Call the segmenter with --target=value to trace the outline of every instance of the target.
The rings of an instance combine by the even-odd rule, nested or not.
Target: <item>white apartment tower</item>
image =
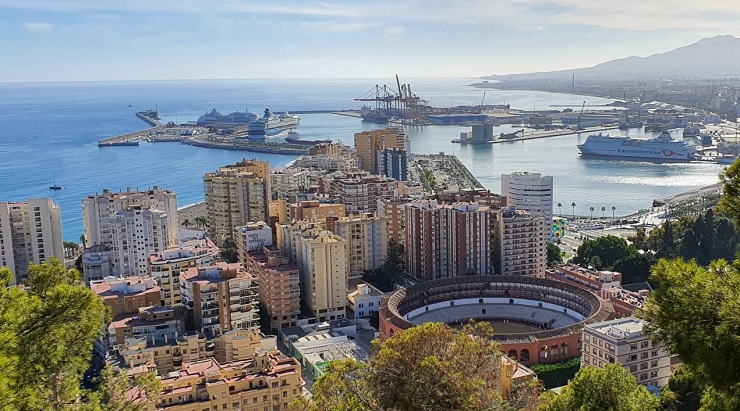
[[[620,364],[632,374],[637,380],[638,384],[661,387],[667,384],[671,375],[670,358],[670,353],[660,345],[652,341],[643,331],[645,321],[632,317],[623,318],[585,325],[582,336],[582,367],[592,367],[603,368],[607,363]]]
[[[544,176],[539,173],[519,172],[501,175],[501,194],[507,198],[507,205],[515,207],[519,210],[523,210],[533,214],[541,213],[547,219],[547,224],[548,242],[552,232],[553,204],[553,178],[550,176]]]
[[[347,240],[350,263],[350,275],[362,275],[365,271],[378,269],[382,263],[386,253],[388,240],[387,219],[380,218],[366,214],[344,217],[327,216],[327,229],[337,235]]]
[[[167,241],[165,246],[177,246],[178,221],[177,216],[177,201],[175,193],[169,190],[163,190],[156,187],[145,191],[133,191],[129,188],[125,191],[114,193],[104,189],[102,194],[89,195],[82,201],[83,213],[83,221],[85,236],[85,248],[97,245],[112,245],[112,234],[110,224],[110,218],[120,211],[125,211],[137,205],[145,209],[152,209],[159,210],[165,213],[167,217],[167,231],[166,235]]]
[[[112,239],[113,265],[116,269],[116,274],[123,277],[148,275],[148,264],[150,255],[168,249],[168,216],[164,211],[147,209],[137,204],[125,211],[119,211],[108,220]]]
[[[321,231],[314,235],[299,235],[298,241],[301,252],[301,257],[298,261],[298,268],[301,276],[302,300],[319,322],[346,318],[346,300],[348,284],[348,245],[346,240],[328,231]]]
[[[14,274],[17,281],[27,278],[27,271],[31,263],[39,264],[53,257],[63,262],[64,254],[59,204],[54,203],[49,199],[30,199],[26,202],[9,203],[0,201],[0,267],[8,267]]]

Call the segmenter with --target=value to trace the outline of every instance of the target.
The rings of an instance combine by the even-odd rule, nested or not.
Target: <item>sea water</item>
[[[238,110],[260,113],[269,107],[272,111],[354,109],[370,103],[354,101],[376,85],[395,84],[392,80],[370,79],[316,80],[242,80],[131,82],[33,83],[0,83],[0,201],[24,201],[30,198],[49,197],[60,204],[65,240],[77,241],[82,233],[81,201],[86,196],[104,190],[145,189],[154,186],[173,190],[177,194],[179,207],[204,200],[202,175],[246,157],[267,160],[275,168],[294,160],[296,156],[241,152],[194,147],[173,143],[158,143],[127,147],[97,147],[98,139],[147,128],[146,124],[134,116],[134,112],[157,107],[163,120],[181,123],[193,120],[214,108],[225,114]],[[595,208],[595,216],[601,215],[600,208],[617,207],[616,215],[625,215],[647,207],[653,200],[717,182],[720,165],[700,163],[655,163],[581,158],[576,147],[587,138],[584,133],[549,138],[479,146],[454,144],[450,141],[471,128],[459,126],[406,127],[414,153],[444,153],[457,155],[487,189],[500,193],[500,174],[516,171],[540,172],[554,177],[554,202],[563,204],[562,213],[572,213],[571,203],[576,202],[575,214],[588,215],[590,206]],[[409,81],[414,92],[438,107],[482,104],[484,91],[467,86],[477,79],[417,79]],[[382,127],[355,118],[331,114],[304,114],[297,130],[303,139],[338,139],[351,146],[354,132]],[[485,97],[485,104],[510,104],[513,108],[545,110],[552,105],[570,105],[577,111],[582,104],[605,104],[611,101],[598,98],[527,91],[489,90]],[[511,126],[495,127],[494,134],[513,131]],[[58,191],[48,190],[53,180],[66,188]],[[630,135],[643,136],[642,130],[631,130]],[[674,136],[680,138],[680,130],[674,130]]]

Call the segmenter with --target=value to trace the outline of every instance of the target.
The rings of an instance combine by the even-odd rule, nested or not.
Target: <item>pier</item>
[[[537,139],[576,134],[581,133],[593,133],[619,129],[615,126],[606,126],[602,127],[591,127],[576,131],[577,130],[566,129],[550,131],[534,132],[527,134],[518,135],[518,132],[508,134],[517,136],[510,138],[497,138],[491,141],[475,142],[467,141],[459,139],[453,139],[452,142],[464,145],[470,144],[473,145],[484,145],[495,144],[518,141]]]

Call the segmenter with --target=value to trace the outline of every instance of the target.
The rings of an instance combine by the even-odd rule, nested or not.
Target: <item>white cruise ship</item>
[[[663,132],[660,136],[653,139],[635,139],[625,136],[611,137],[607,135],[590,135],[583,144],[577,146],[582,155],[613,157],[669,161],[687,161],[693,159],[695,148],[683,141],[674,140],[669,133]]]

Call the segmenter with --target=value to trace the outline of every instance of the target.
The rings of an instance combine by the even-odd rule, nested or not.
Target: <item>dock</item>
[[[465,145],[469,144],[474,145],[483,145],[504,143],[509,142],[529,140],[576,134],[581,133],[593,133],[614,130],[618,130],[618,126],[605,126],[603,127],[591,127],[576,131],[576,130],[565,129],[561,130],[547,131],[535,132],[511,138],[497,138],[491,141],[476,142],[466,141],[459,139],[453,139],[451,142]]]

